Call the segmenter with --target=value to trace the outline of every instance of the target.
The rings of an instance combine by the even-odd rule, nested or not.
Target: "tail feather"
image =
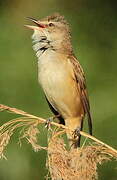
[[[84,98],[87,96],[82,96],[82,100],[83,106],[88,118],[88,122],[89,132],[91,136],[92,134],[92,120],[91,116],[89,103],[87,103],[88,101]]]

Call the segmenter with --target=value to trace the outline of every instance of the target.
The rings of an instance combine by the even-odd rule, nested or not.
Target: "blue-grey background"
[[[71,26],[74,51],[84,69],[87,79],[87,84],[89,92],[91,107],[93,118],[93,132],[96,137],[116,148],[117,146],[117,7],[116,1],[102,0],[73,0],[75,1],[67,0],[24,0],[10,0],[0,0],[0,103],[19,108],[30,113],[47,118],[47,117],[52,116],[37,81],[37,60],[31,46],[31,36],[32,32],[22,26],[28,23],[25,17],[29,16],[37,18],[41,18],[51,14],[54,12],[58,12],[65,16]],[[6,152],[7,160],[0,160],[0,180],[43,180],[47,172],[45,167],[46,155],[44,151],[34,153],[30,145],[24,142],[21,148],[17,145],[17,134],[10,142]],[[117,178],[116,162],[109,162],[100,168],[99,166],[99,180],[116,180]],[[17,116],[5,113],[0,113],[0,122],[1,124]],[[45,145],[46,141],[46,130],[42,130],[41,142]]]

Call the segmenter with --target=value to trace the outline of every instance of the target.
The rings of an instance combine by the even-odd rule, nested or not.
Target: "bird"
[[[75,148],[80,147],[80,136],[81,138],[80,132],[82,129],[85,116],[87,116],[89,131],[90,135],[92,135],[92,119],[91,115],[90,108],[88,93],[86,85],[86,80],[84,72],[78,60],[74,54],[72,46],[71,37],[70,27],[64,16],[63,16],[58,13],[54,13],[54,14],[38,20],[34,18],[29,17],[27,18],[35,24],[31,25],[24,25],[34,31],[32,38],[33,48],[36,54],[38,61],[38,81],[42,88],[50,108],[54,115],[58,117],[59,123],[63,124],[71,130],[67,134],[68,140],[71,147]]]

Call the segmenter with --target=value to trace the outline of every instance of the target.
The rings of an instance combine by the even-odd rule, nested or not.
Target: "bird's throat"
[[[58,39],[54,40],[50,39],[50,36],[48,34],[41,31],[39,32],[35,30],[33,36],[32,35],[33,43],[33,48],[36,53],[36,55],[39,59],[39,57],[48,50],[52,51],[56,51],[58,53],[62,54],[66,54],[68,55],[73,53],[72,48],[71,42],[68,36],[67,38],[65,37]]]

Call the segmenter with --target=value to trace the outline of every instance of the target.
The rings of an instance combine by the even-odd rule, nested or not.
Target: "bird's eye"
[[[49,23],[49,26],[52,27],[55,25],[53,23]]]

